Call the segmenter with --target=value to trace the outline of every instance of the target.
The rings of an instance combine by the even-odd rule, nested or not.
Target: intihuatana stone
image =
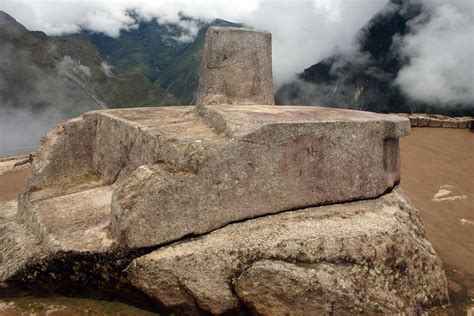
[[[245,29],[210,27],[207,37],[197,107],[167,107],[106,110],[91,112],[61,124],[46,135],[31,166],[25,187],[18,201],[0,202],[0,297],[25,290],[109,298],[126,293],[147,300],[169,312],[186,313],[208,312],[217,313],[244,311],[259,314],[292,313],[349,313],[357,310],[372,313],[414,313],[447,301],[446,282],[440,260],[425,237],[417,212],[396,186],[400,180],[399,138],[410,133],[410,120],[396,116],[320,107],[273,106],[270,34]]]
[[[91,112],[60,125],[47,135],[30,170],[26,187],[19,200],[18,212],[9,210],[16,215],[2,225],[3,236],[12,240],[1,253],[2,283],[44,289],[52,286],[47,276],[52,273],[57,280],[69,279],[71,271],[78,275],[63,290],[100,287],[94,295],[109,295],[122,267],[145,247],[156,247],[193,235],[203,235],[231,223],[266,215],[323,204],[378,197],[399,182],[399,161],[398,138],[409,132],[408,120],[393,116],[345,110],[311,107],[235,106],[209,106],[197,113],[192,107],[174,107],[110,110]],[[26,237],[34,247],[23,252],[18,250]],[[79,268],[74,265],[78,257],[83,262]],[[101,268],[92,269],[98,259]],[[101,275],[98,279],[86,271]]]

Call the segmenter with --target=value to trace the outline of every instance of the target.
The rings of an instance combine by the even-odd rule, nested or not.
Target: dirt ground
[[[474,134],[465,129],[413,128],[410,136],[401,139],[401,160],[402,166],[401,185],[414,204],[419,210],[429,239],[445,265],[449,286],[451,302],[456,305],[467,306],[474,305]],[[434,198],[438,192],[438,199]]]
[[[402,175],[401,185],[420,212],[429,238],[445,265],[449,285],[450,297],[453,307],[438,310],[433,314],[463,315],[468,308],[474,316],[474,232],[474,134],[464,129],[413,128],[411,135],[401,139],[401,153]],[[0,299],[0,315],[82,315],[86,314],[105,315],[141,315],[147,312],[116,302],[106,302],[83,299],[61,298],[27,298]],[[12,200],[19,192],[24,183],[27,172],[26,169],[0,175],[0,201]]]
[[[28,171],[28,169],[23,169],[16,171],[10,172],[0,176],[0,202],[4,201],[8,201],[16,198],[23,187],[25,182]]]

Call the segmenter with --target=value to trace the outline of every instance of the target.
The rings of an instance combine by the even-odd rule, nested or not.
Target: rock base
[[[395,190],[376,199],[295,210],[235,223],[195,238],[186,238],[166,246],[132,251],[84,252],[55,250],[36,239],[19,221],[12,217],[0,223],[1,277],[0,296],[12,295],[12,290],[45,291],[71,295],[83,295],[99,298],[109,298],[117,296],[135,298],[130,302],[146,302],[147,306],[169,313],[187,314],[240,312],[265,315],[293,313],[355,313],[363,312],[371,314],[417,313],[448,302],[447,284],[441,261],[426,238],[417,210],[412,206],[400,189]],[[2,205],[2,213],[9,209],[11,215],[15,205]]]

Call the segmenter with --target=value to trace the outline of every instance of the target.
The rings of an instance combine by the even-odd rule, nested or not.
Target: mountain
[[[119,37],[113,38],[103,34],[84,31],[82,32],[97,48],[101,54],[118,72],[130,75],[143,74],[156,86],[161,87],[176,97],[179,103],[185,105],[193,103],[197,90],[199,78],[199,67],[205,34],[210,25],[225,25],[238,27],[243,25],[233,23],[218,19],[209,24],[198,20],[182,16],[180,22],[189,25],[198,31],[194,38],[187,33],[185,29],[176,24],[158,24],[156,19],[149,21],[140,21],[136,29],[121,31]]]
[[[397,53],[397,40],[409,32],[410,21],[421,16],[423,7],[415,1],[403,0],[391,0],[387,7],[371,19],[366,26],[360,30],[355,40],[358,48],[355,52],[347,53],[337,52],[306,69],[298,75],[296,80],[284,84],[277,90],[276,99],[278,104],[300,104],[309,105],[314,104],[379,112],[383,113],[398,112],[421,112],[451,115],[474,115],[472,108],[460,106],[454,107],[439,107],[435,105],[416,102],[406,97],[394,82],[399,71],[410,61]]]
[[[0,156],[9,155],[33,150],[41,137],[56,124],[90,110],[106,108],[192,104],[197,92],[201,54],[207,29],[211,24],[238,26],[242,25],[219,20],[209,24],[183,16],[177,24],[160,24],[155,20],[138,22],[138,28],[123,32],[116,38],[83,30],[78,34],[59,36],[47,36],[44,32],[30,31],[5,12],[0,11]],[[188,25],[194,33],[187,33]]]
[[[69,117],[91,109],[111,107],[122,107],[173,104],[177,103],[176,99],[158,85],[152,84],[144,74],[131,74],[118,72],[104,60],[95,46],[84,35],[48,36],[44,32],[30,31],[5,12],[0,11],[0,109],[23,108],[38,112],[47,109],[54,109],[63,113],[63,117]]]
[[[57,104],[70,116],[93,108],[148,106],[191,104],[195,100],[199,78],[199,68],[205,33],[210,25],[242,26],[237,24],[218,19],[209,23],[183,16],[178,24],[159,24],[156,19],[149,21],[139,21],[137,28],[127,31],[123,30],[117,38],[84,30],[79,34],[60,36],[47,36],[44,32],[30,31],[5,12],[0,11],[0,55],[3,59],[0,63],[0,107],[25,107],[37,109],[53,107]],[[194,29],[197,34],[187,34],[186,24]]]

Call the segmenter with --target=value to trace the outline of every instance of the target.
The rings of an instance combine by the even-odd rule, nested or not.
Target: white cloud
[[[141,19],[148,20],[156,17],[160,23],[173,22],[178,23],[180,13],[208,21],[218,18],[236,22],[242,22],[252,27],[269,31],[273,34],[273,50],[274,76],[277,83],[290,79],[295,74],[331,53],[335,46],[349,50],[353,44],[353,36],[372,16],[386,4],[389,0],[298,0],[294,1],[274,0],[241,0],[237,1],[217,0],[188,0],[84,1],[55,0],[51,1],[27,0],[22,1],[0,0],[0,10],[6,11],[31,30],[41,30],[51,35],[76,32],[82,27],[113,36],[118,36],[120,31],[136,27],[134,20],[129,17],[128,10],[134,10]],[[180,25],[188,31],[180,40],[190,40],[197,32],[194,24]]]
[[[101,69],[104,73],[106,76],[110,78],[114,76],[113,70],[113,66],[109,65],[107,62],[103,61],[101,64]]]
[[[120,2],[115,3],[111,2],[69,1],[64,0],[50,1],[20,1],[2,0],[0,3],[0,9],[5,11],[14,17],[21,23],[31,30],[40,30],[50,35],[55,35],[78,32],[83,27],[95,31],[102,32],[111,36],[118,36],[121,29],[128,29],[134,25],[135,21],[127,15],[128,4]]]
[[[474,3],[470,0],[423,0],[424,14],[418,19],[412,22],[410,35],[404,37],[401,42],[401,53],[409,58],[409,64],[399,72],[396,82],[410,98],[423,102],[447,104],[468,104],[473,105],[474,101]]]
[[[243,22],[260,29],[271,31],[273,40],[273,53],[274,75],[277,84],[287,80],[299,72],[331,54],[336,46],[342,51],[351,51],[355,48],[354,37],[361,27],[369,21],[371,17],[384,7],[388,1],[384,0],[322,0],[274,1],[268,0],[261,2],[259,8],[249,16],[242,18]]]
[[[179,37],[175,37],[175,40],[182,42],[192,42],[195,38],[197,35],[199,31],[199,24],[194,20],[181,20],[176,23],[180,28],[184,30],[184,31]]]
[[[157,18],[160,23],[178,23],[186,32],[176,40],[189,41],[197,34],[198,28],[195,23],[180,21],[180,13],[208,21],[218,18],[244,23],[255,28],[270,31],[273,37],[273,53],[274,75],[277,85],[291,78],[296,73],[330,55],[337,46],[341,51],[354,52],[354,36],[367,21],[387,4],[389,0],[242,0],[238,1],[216,0],[153,0],[119,1],[113,0],[91,1],[56,0],[49,1],[29,0],[0,0],[0,8],[13,16],[28,28],[34,30],[41,30],[51,35],[78,32],[81,27],[118,37],[120,31],[136,27],[136,23],[127,13],[133,9],[142,20]],[[474,103],[474,67],[473,63],[474,49],[474,5],[472,0],[409,0],[423,5],[424,17],[411,23],[411,34],[400,40],[400,52],[411,61],[398,75],[396,82],[408,96],[418,101],[440,103]]]

